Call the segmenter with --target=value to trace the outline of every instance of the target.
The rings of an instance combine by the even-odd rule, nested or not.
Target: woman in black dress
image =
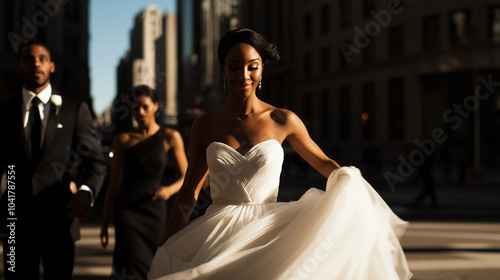
[[[138,86],[131,91],[131,113],[139,126],[130,132],[124,133],[115,138],[112,148],[113,154],[110,180],[107,187],[100,234],[103,248],[106,250],[108,243],[110,217],[112,212],[115,229],[115,247],[113,257],[113,267],[111,279],[122,279],[126,276],[134,276],[134,279],[145,279],[155,252],[158,248],[166,221],[166,205],[165,201],[178,192],[183,182],[187,163],[182,137],[177,130],[166,128],[162,128],[155,122],[155,115],[158,109],[158,99],[155,91],[146,86]],[[167,153],[172,156],[176,166],[177,180],[168,186],[161,186],[161,181],[167,161]]]

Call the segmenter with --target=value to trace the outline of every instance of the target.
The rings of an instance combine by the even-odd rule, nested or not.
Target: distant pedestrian
[[[423,188],[422,190],[413,203],[413,207],[418,207],[424,200],[428,196],[430,197],[432,208],[438,208],[438,202],[435,187],[435,183],[433,171],[434,167],[435,152],[427,156],[419,168],[419,175],[422,179],[423,184]]]

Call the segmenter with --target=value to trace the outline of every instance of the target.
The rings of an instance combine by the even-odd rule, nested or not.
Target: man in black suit
[[[54,92],[50,82],[50,74],[56,70],[47,47],[41,42],[29,42],[19,50],[17,69],[23,79],[22,93],[0,104],[0,128],[2,132],[0,139],[0,177],[3,173],[0,219],[1,218],[0,236],[2,240],[4,253],[4,269],[6,279],[39,279],[40,261],[42,261],[44,279],[71,279],[74,263],[74,242],[79,238],[78,220],[89,216],[94,199],[101,187],[104,179],[106,168],[100,145],[100,138],[92,123],[90,112],[86,104],[74,102],[69,99]],[[76,193],[72,193],[69,186],[76,169],[79,173],[81,185]]]

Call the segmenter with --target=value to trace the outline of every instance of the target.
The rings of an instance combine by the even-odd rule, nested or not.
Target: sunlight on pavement
[[[402,238],[401,243],[406,255],[410,269],[414,275],[413,280],[496,280],[500,279],[500,229],[500,223],[443,222],[410,222],[410,226]],[[76,252],[74,274],[76,280],[99,279],[108,279],[111,274],[112,253],[114,246],[114,229],[110,233],[110,242],[107,252],[103,251],[99,240],[100,227],[96,225],[82,225],[81,232],[81,239],[76,244]],[[0,274],[3,275],[3,266],[0,267]]]

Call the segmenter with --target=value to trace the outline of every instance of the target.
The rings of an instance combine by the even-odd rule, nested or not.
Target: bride
[[[407,279],[411,277],[399,240],[407,226],[406,222],[397,217],[354,167],[341,167],[321,150],[310,137],[302,121],[291,111],[277,108],[260,100],[255,93],[261,86],[262,74],[266,63],[280,59],[276,46],[267,42],[260,34],[248,29],[236,29],[225,34],[219,43],[218,55],[223,74],[224,89],[228,91],[228,99],[220,108],[197,119],[192,126],[189,149],[190,160],[184,183],[176,199],[164,235],[164,244],[157,250],[148,275],[149,279],[381,279]],[[281,145],[285,139],[304,160],[328,179],[325,192],[312,187],[297,201],[282,203],[276,202],[281,169],[284,155]],[[208,171],[210,172],[210,190],[213,202],[204,215],[185,227],[194,208],[201,188]]]

